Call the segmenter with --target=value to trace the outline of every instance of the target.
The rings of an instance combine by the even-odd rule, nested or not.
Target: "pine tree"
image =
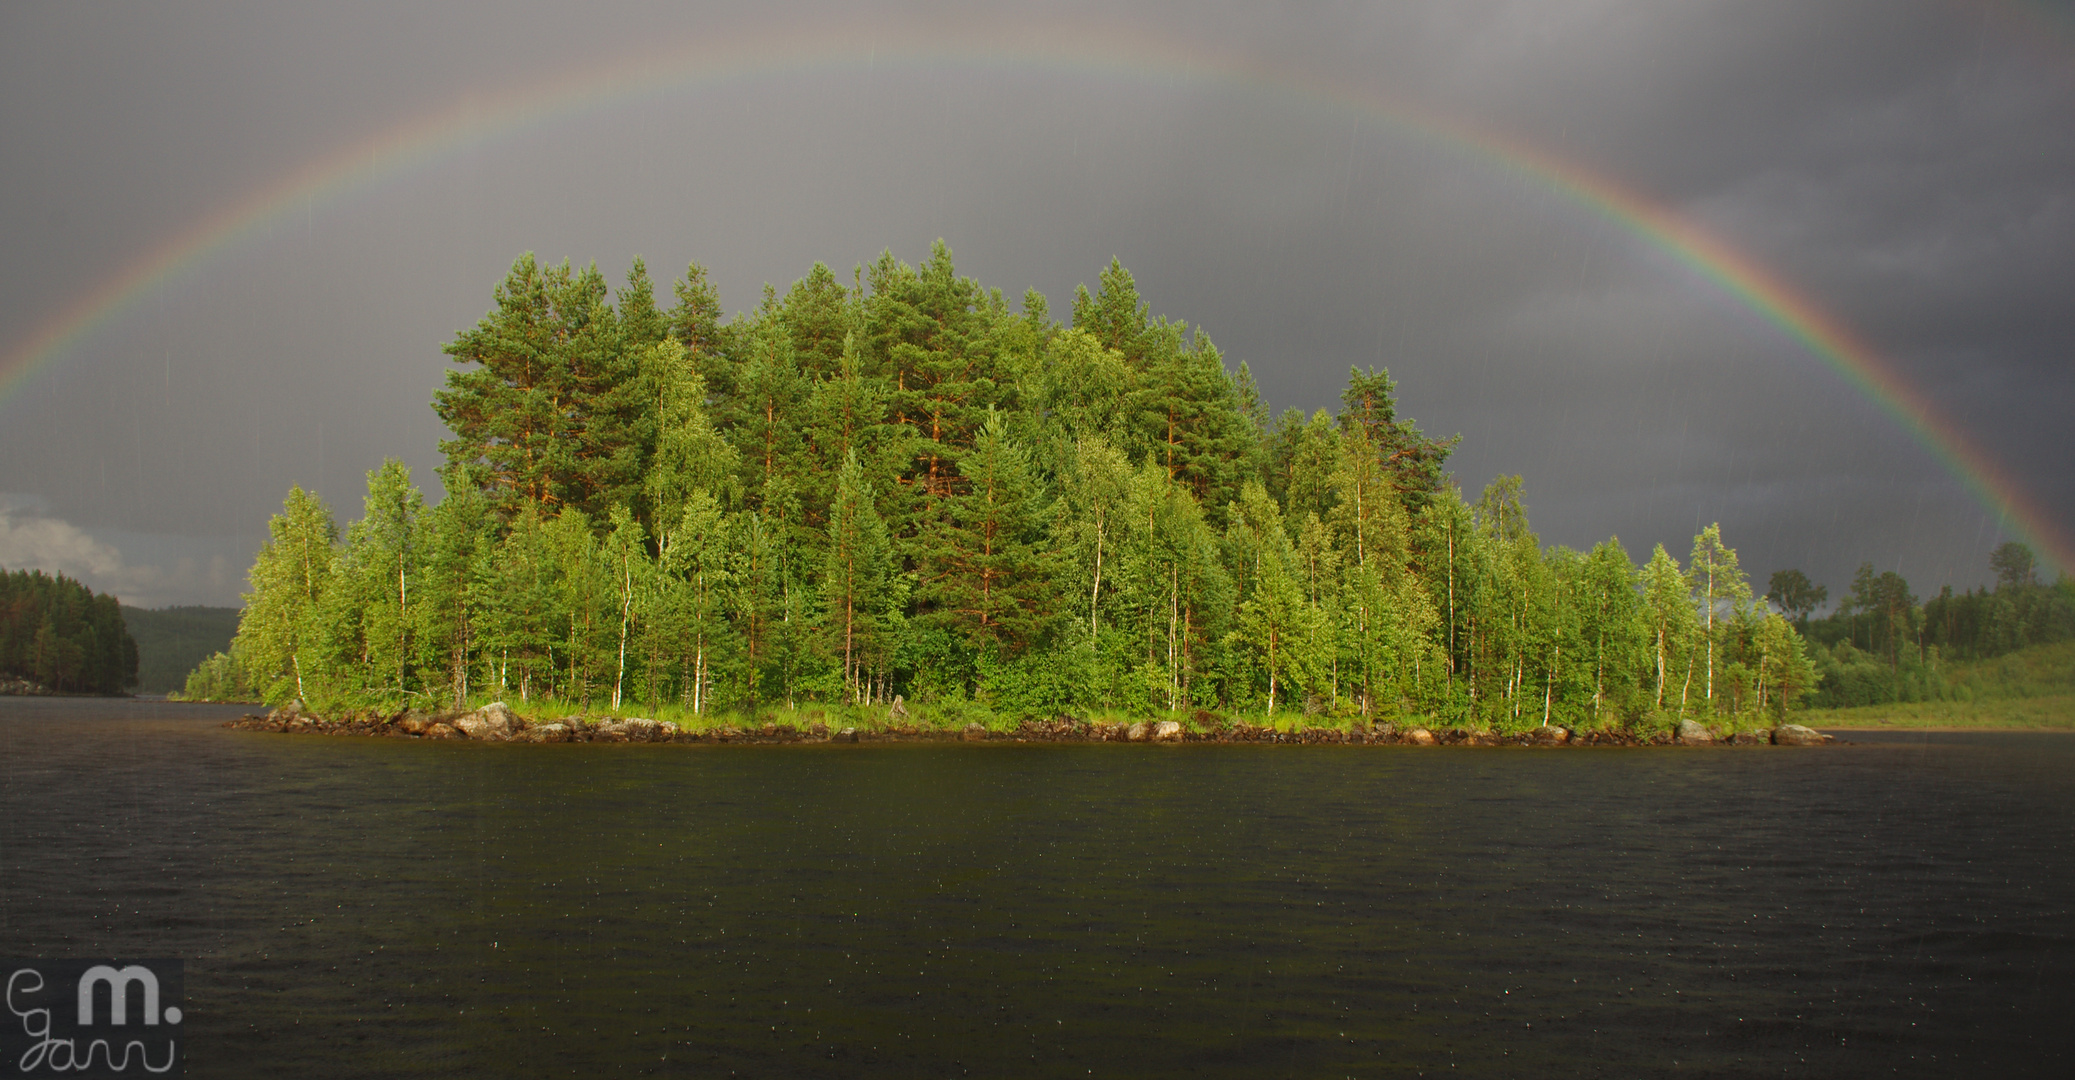
[[[470,670],[481,653],[481,622],[487,607],[503,598],[489,596],[478,586],[477,571],[495,540],[489,506],[477,491],[466,487],[452,491],[421,519],[419,535],[423,537],[417,583],[412,590],[411,619],[419,676],[428,691],[442,685],[453,707],[462,707],[471,692]]]
[[[872,496],[853,451],[844,461],[828,516],[827,553],[822,583],[829,627],[840,636],[843,684],[847,698],[854,703],[863,703],[867,696],[862,664],[865,649],[877,634],[872,599],[885,588],[890,551],[885,526],[873,505]]]
[[[1437,440],[1423,435],[1412,420],[1397,417],[1396,385],[1386,370],[1350,368],[1349,384],[1343,395],[1342,427],[1362,430],[1394,482],[1409,510],[1422,512],[1444,485],[1444,466],[1460,436]]]
[[[1032,542],[1037,508],[1026,452],[1009,436],[1005,416],[990,409],[972,449],[956,459],[966,490],[950,500],[949,514],[935,532],[930,547],[930,568],[923,596],[938,623],[951,629],[978,653],[1012,656],[1034,640],[1042,621],[1040,583]]]

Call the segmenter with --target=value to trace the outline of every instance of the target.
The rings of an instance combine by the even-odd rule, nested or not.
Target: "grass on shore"
[[[2027,648],[1989,660],[1952,662],[1943,672],[1950,696],[1948,700],[1849,707],[1806,712],[1801,722],[1816,728],[1857,729],[1990,729],[2075,730],[2075,640]]]
[[[1806,712],[1798,722],[1818,729],[1973,729],[2075,730],[2075,693],[2044,696],[1966,701],[1944,701],[1864,706]]]

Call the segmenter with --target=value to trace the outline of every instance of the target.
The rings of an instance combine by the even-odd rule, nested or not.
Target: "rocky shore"
[[[1645,736],[1604,730],[1576,733],[1559,726],[1538,727],[1510,734],[1378,724],[1349,729],[1312,727],[1288,731],[1226,719],[1202,710],[1191,716],[1193,729],[1173,720],[1109,723],[1064,717],[1051,720],[1027,720],[1010,730],[991,730],[976,724],[960,728],[925,727],[890,717],[887,726],[865,729],[833,726],[817,719],[801,727],[770,723],[749,727],[729,725],[698,732],[661,720],[569,717],[535,721],[524,720],[501,701],[471,711],[442,713],[351,711],[320,718],[293,701],[288,706],[226,722],[225,727],[249,731],[493,742],[747,743],[966,741],[1334,744],[1456,746],[1823,745],[1836,739],[1793,723],[1769,730],[1741,732],[1719,738],[1696,722],[1682,721],[1677,730]]]

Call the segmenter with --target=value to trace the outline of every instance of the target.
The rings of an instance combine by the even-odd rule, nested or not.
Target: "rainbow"
[[[34,372],[64,355],[170,278],[259,232],[284,214],[391,179],[439,158],[528,129],[648,97],[755,77],[921,65],[1178,80],[1227,85],[1313,107],[1346,110],[1422,139],[1461,151],[1550,188],[1668,253],[1800,343],[1927,448],[2000,523],[2060,570],[2075,569],[2075,549],[2017,483],[1873,349],[1778,275],[1673,211],[1528,143],[1411,105],[1366,86],[1109,26],[1096,33],[1026,26],[985,30],[835,28],[803,33],[734,33],[693,45],[569,72],[492,95],[472,95],[311,162],[249,193],[135,256],[107,279],[51,316],[0,361],[0,406]]]

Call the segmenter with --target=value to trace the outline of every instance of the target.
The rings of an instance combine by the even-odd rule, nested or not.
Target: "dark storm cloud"
[[[1797,564],[1838,590],[1861,559],[1902,568],[1919,587],[1982,581],[1999,526],[1929,452],[1807,350],[1691,269],[1575,201],[1476,152],[1409,137],[1374,115],[1154,69],[1142,74],[984,65],[790,71],[632,101],[437,157],[393,180],[305,206],[174,277],[0,403],[0,491],[17,492],[7,534],[21,551],[65,548],[78,571],[158,600],[231,600],[210,553],[242,566],[289,482],[317,486],[345,517],[357,514],[360,474],[394,453],[430,485],[440,429],[425,405],[444,368],[437,346],[479,316],[513,255],[595,260],[616,280],[638,253],[660,279],[705,262],[734,310],[824,258],[842,272],[886,247],[913,261],[942,235],[965,271],[1014,295],[1036,285],[1063,316],[1072,289],[1119,255],[1157,312],[1205,326],[1233,362],[1248,361],[1276,406],[1331,407],[1349,364],[1390,365],[1408,411],[1433,432],[1466,436],[1454,462],[1465,488],[1519,471],[1544,540],[1583,545],[1617,532],[1637,555],[1719,518],[1754,575]],[[1245,57],[1250,63],[1357,85],[1530,142],[1705,224],[1854,329],[2009,469],[2065,530],[2075,527],[2068,282],[2075,279],[2075,42],[2002,9],[1937,4],[1533,3],[1408,5],[1114,5],[813,7],[640,5],[12,6],[0,11],[1,341],[13,346],[140,251],[317,158],[455,102],[668,46],[845,23],[899,39],[1035,25]]]

